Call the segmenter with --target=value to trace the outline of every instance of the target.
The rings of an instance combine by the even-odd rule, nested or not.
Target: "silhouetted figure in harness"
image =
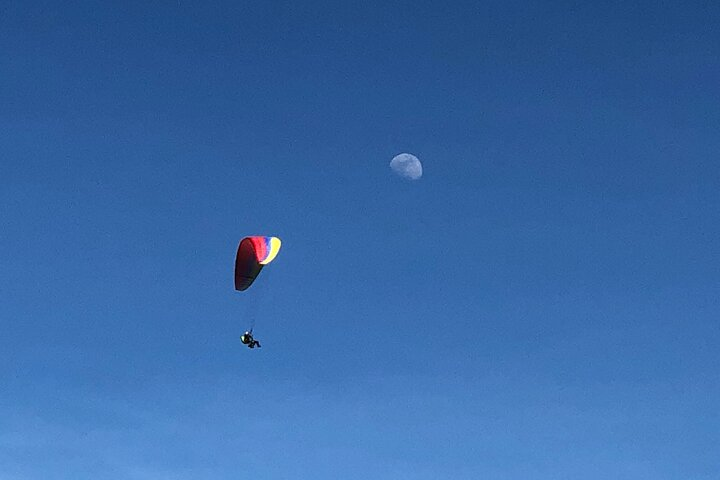
[[[240,338],[242,343],[246,345],[250,348],[252,349],[256,347],[261,348],[261,346],[259,342],[253,338],[252,332],[252,328],[250,331],[246,331]]]

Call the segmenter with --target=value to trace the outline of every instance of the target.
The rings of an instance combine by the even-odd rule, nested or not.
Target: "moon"
[[[417,180],[421,178],[423,171],[421,161],[415,156],[408,153],[401,153],[393,158],[390,163],[390,168],[399,176],[412,180]]]

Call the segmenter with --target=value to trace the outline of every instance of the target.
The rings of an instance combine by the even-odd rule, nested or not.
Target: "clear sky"
[[[0,11],[0,480],[53,479],[485,479],[496,480],[717,479],[720,474],[720,61],[720,7],[717,2],[317,1],[288,2],[1,1]],[[284,248],[249,291],[234,292],[232,270],[237,242],[249,234],[279,235]],[[420,157],[425,175],[415,182],[394,176],[388,162],[401,151]],[[263,349],[250,351],[237,339],[254,315]]]

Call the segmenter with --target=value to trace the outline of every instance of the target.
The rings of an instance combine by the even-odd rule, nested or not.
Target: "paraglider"
[[[263,268],[274,260],[280,250],[281,242],[278,237],[252,236],[242,239],[238,247],[235,263],[234,282],[236,291],[245,291],[253,284]],[[260,347],[260,343],[252,335],[253,328],[249,328],[240,338],[242,343],[252,349],[256,347]]]
[[[259,341],[255,340],[252,334],[252,328],[250,331],[246,331],[240,338],[242,343],[246,345],[251,349],[255,348],[256,347],[261,348]]]

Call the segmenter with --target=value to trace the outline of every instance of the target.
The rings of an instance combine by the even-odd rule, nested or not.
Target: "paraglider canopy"
[[[270,263],[276,256],[280,250],[281,242],[278,237],[252,236],[242,239],[238,247],[235,265],[235,289],[239,291],[243,291],[250,287],[264,266]]]

